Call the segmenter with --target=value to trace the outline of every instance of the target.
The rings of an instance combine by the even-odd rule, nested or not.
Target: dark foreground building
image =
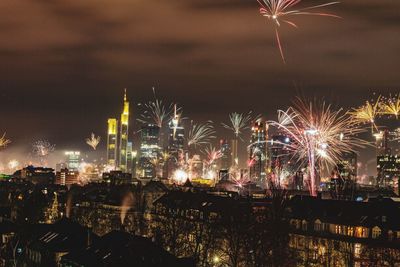
[[[298,197],[292,199],[289,206],[290,226],[290,247],[298,254],[299,264],[307,266],[400,266],[400,206],[396,199],[388,198],[379,198],[363,202],[331,200],[322,200],[309,197]]]
[[[88,228],[84,227],[77,223],[65,218],[53,224],[40,224],[32,226],[32,228],[26,230],[29,236],[26,243],[25,256],[23,261],[26,266],[34,267],[37,266],[57,266],[62,256],[73,251],[86,248],[95,237],[91,233]]]
[[[161,248],[157,246],[148,239],[143,237],[135,236],[125,232],[113,231],[100,238],[91,245],[86,248],[68,254],[63,257],[60,264],[61,267],[99,267],[103,266],[112,267],[121,267],[125,266],[146,267],[170,266],[179,267],[186,267],[195,266],[194,262],[189,259],[179,259],[165,251]]]

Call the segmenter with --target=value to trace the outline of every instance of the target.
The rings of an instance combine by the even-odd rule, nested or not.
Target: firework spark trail
[[[91,148],[92,146],[93,150],[96,150],[97,147],[100,142],[101,138],[102,137],[98,136],[96,137],[94,133],[93,134],[92,132],[90,137],[86,139],[86,144],[88,144]]]
[[[209,166],[213,165],[216,161],[222,157],[222,152],[214,147],[210,145],[211,146],[207,147],[204,149],[204,153],[207,157],[206,164]]]
[[[211,140],[216,138],[215,134],[216,132],[214,129],[213,122],[211,121],[207,121],[206,123],[202,124],[196,124],[192,121],[190,130],[189,131],[187,138],[187,142],[189,147],[192,146],[196,147],[197,146],[208,144],[212,141]]]
[[[395,116],[397,120],[400,114],[400,94],[396,96],[398,97],[392,97],[388,98],[386,101],[382,101],[380,110],[380,114],[387,115]]]
[[[378,132],[378,128],[376,124],[376,120],[377,116],[381,113],[380,109],[381,103],[381,96],[379,96],[377,100],[373,103],[369,102],[371,101],[366,101],[366,104],[358,108],[354,108],[350,111],[348,112],[352,119],[356,122],[360,124],[370,124],[371,126],[371,131],[372,133],[375,128]]]
[[[340,18],[340,17],[334,14],[317,12],[310,12],[309,10],[325,7],[341,3],[339,2],[332,2],[299,9],[292,9],[302,1],[300,0],[257,0],[260,6],[259,10],[260,14],[273,22],[275,26],[275,32],[277,44],[283,62],[286,63],[284,55],[278,28],[281,26],[281,21],[295,28],[298,28],[297,24],[290,20],[285,18],[295,15],[309,15],[329,17]]]
[[[245,130],[250,128],[250,123],[253,119],[252,116],[252,112],[248,112],[247,114],[234,112],[234,113],[229,114],[229,124],[222,123],[222,126],[227,129],[232,130],[236,138],[241,138],[242,132]],[[258,118],[258,116],[255,117]]]
[[[177,105],[175,103],[174,108],[174,112],[171,121],[171,125],[173,129],[173,138],[175,141],[176,137],[176,132],[180,124],[181,116],[181,114],[179,114],[177,109]]]
[[[154,124],[161,128],[163,127],[166,120],[172,116],[174,110],[174,106],[176,107],[174,104],[170,103],[171,104],[166,104],[161,100],[157,98],[156,93],[154,88],[153,86],[153,90],[154,100],[143,104],[144,110],[141,116],[142,117],[137,120],[143,123],[149,123]],[[182,109],[178,108],[177,108],[178,113]]]
[[[38,157],[43,158],[47,156],[55,150],[55,145],[51,144],[46,140],[39,140],[35,142],[34,142],[32,146],[33,146],[33,153],[38,156]]]
[[[307,164],[310,180],[310,193],[315,196],[318,188],[316,171],[318,166],[324,165],[327,167],[336,163],[343,154],[354,152],[354,148],[361,148],[368,144],[363,140],[358,138],[357,135],[365,131],[349,116],[341,112],[343,110],[333,111],[330,106],[324,103],[320,104],[307,103],[299,99],[292,108],[291,106],[287,111],[278,110],[278,121],[269,121],[270,126],[275,126],[279,131],[291,138],[291,142],[287,146],[288,150],[295,159],[303,165]]]
[[[0,148],[5,147],[12,142],[10,141],[12,140],[7,139],[6,137],[6,133],[2,133],[4,134],[0,137]]]

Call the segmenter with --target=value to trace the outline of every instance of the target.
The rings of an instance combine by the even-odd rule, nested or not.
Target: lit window
[[[379,238],[381,235],[381,229],[379,227],[375,226],[372,230],[372,238]]]

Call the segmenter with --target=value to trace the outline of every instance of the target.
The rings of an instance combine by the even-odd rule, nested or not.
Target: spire
[[[124,101],[125,103],[127,98],[126,95],[126,88],[124,88]]]

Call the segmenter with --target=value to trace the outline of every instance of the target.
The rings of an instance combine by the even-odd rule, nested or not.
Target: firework
[[[201,145],[208,144],[210,143],[212,139],[216,138],[215,133],[216,133],[212,124],[214,122],[210,121],[205,122],[207,123],[201,124],[196,124],[192,121],[190,130],[189,131],[187,139],[188,147],[193,146],[195,147]]]
[[[216,161],[222,157],[222,153],[221,150],[218,150],[214,147],[210,145],[210,146],[205,148],[204,153],[207,157],[206,163],[208,166],[212,166]]]
[[[400,94],[396,97],[387,99],[386,101],[382,101],[380,113],[384,115],[389,115],[397,117],[395,118],[397,119],[400,114]]]
[[[173,181],[178,182],[176,183],[182,184],[186,182],[189,178],[189,177],[188,173],[185,170],[179,169],[175,171],[172,177]]]
[[[90,137],[86,139],[86,144],[88,144],[91,148],[92,146],[93,150],[96,150],[97,147],[100,142],[101,138],[102,137],[98,136],[96,137],[94,133],[93,134],[92,132]]]
[[[171,117],[171,116],[173,112],[174,106],[172,103],[168,104],[166,104],[161,100],[157,98],[154,87],[153,86],[153,90],[154,100],[143,104],[144,110],[141,116],[142,117],[137,120],[143,123],[147,123],[154,124],[161,128],[163,127],[166,119]],[[180,110],[178,107],[178,111]]]
[[[307,15],[322,16],[329,17],[340,18],[339,16],[329,13],[313,12],[309,11],[311,10],[337,4],[340,2],[331,2],[323,4],[300,9],[294,9],[295,6],[299,4],[302,0],[257,0],[260,6],[259,11],[262,16],[273,22],[275,29],[275,35],[280,54],[283,61],[285,64],[285,59],[278,29],[281,25],[281,22],[285,23],[295,28],[299,27],[292,21],[286,18],[296,15]]]
[[[240,138],[242,132],[250,127],[250,125],[249,125],[252,120],[252,112],[246,113],[248,114],[242,113],[238,113],[234,112],[234,113],[229,114],[229,118],[230,122],[229,124],[222,123],[222,126],[227,129],[232,130],[236,138]]]
[[[18,168],[20,164],[17,160],[13,159],[15,160],[10,160],[7,165],[9,166],[7,167],[11,170],[14,170]]]
[[[171,120],[171,126],[173,129],[173,138],[175,141],[176,137],[176,132],[177,130],[180,126],[181,114],[178,114],[178,112],[176,104],[174,106],[174,114]]]
[[[47,156],[55,150],[55,145],[51,144],[46,140],[39,140],[35,142],[34,142],[32,146],[33,146],[33,153],[38,156],[38,157],[43,158]]]
[[[292,108],[291,106],[287,111],[278,110],[278,121],[269,121],[270,125],[276,127],[279,131],[291,138],[290,144],[284,144],[293,158],[300,162],[302,166],[308,165],[308,172],[310,183],[310,193],[315,196],[318,188],[317,181],[317,168],[336,164],[344,153],[353,153],[355,148],[364,147],[367,143],[356,136],[364,130],[358,126],[359,124],[346,114],[342,114],[342,110],[336,111],[331,110],[331,105],[307,103],[299,99]]]
[[[6,137],[6,133],[2,133],[4,134],[0,137],[0,148],[5,147],[12,142],[10,141],[12,140],[7,139]]]
[[[366,100],[366,104],[358,108],[354,108],[350,111],[348,112],[352,119],[356,122],[360,124],[370,124],[371,126],[371,131],[373,131],[374,127],[377,131],[379,129],[378,128],[375,122],[377,117],[380,113],[380,109],[381,101],[380,103],[381,96],[379,96],[377,100],[373,102],[367,101]]]
[[[251,111],[247,113],[238,113],[236,112],[229,114],[229,122],[228,124],[222,123],[222,126],[227,129],[232,131],[234,135],[235,139],[233,141],[234,143],[232,152],[234,160],[233,165],[238,165],[239,161],[238,156],[238,139],[242,140],[243,141],[241,136],[244,130],[249,129],[250,127],[250,123],[252,120],[256,120],[260,117],[259,115],[254,118],[252,118],[252,113]]]

